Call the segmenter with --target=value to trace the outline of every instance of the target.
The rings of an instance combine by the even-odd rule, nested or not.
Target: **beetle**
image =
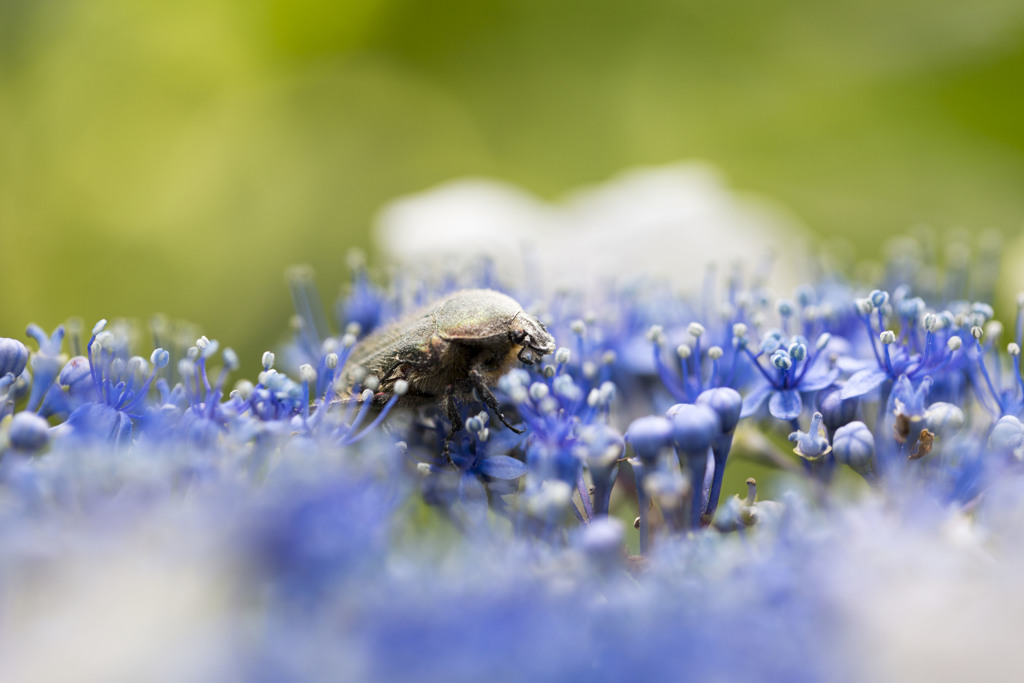
[[[351,391],[362,376],[375,376],[379,382],[372,400],[374,407],[382,407],[395,395],[395,383],[404,379],[406,390],[396,405],[413,408],[434,402],[452,424],[444,445],[444,457],[450,464],[449,446],[454,434],[464,428],[456,400],[469,398],[475,389],[478,396],[506,427],[517,433],[523,433],[507,421],[496,398],[490,388],[519,361],[531,365],[555,350],[555,340],[537,318],[525,312],[517,301],[508,295],[489,289],[469,289],[455,292],[370,335],[353,347],[341,383],[349,392],[342,400],[356,400]]]

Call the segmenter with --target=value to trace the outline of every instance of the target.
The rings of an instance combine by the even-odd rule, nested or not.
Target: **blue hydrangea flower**
[[[756,413],[767,399],[770,414],[778,420],[795,421],[803,411],[804,397],[831,386],[840,375],[838,367],[831,367],[824,352],[831,340],[830,333],[822,333],[811,349],[803,336],[788,338],[779,330],[765,334],[759,349],[756,355],[744,343],[743,348],[753,366],[759,371],[762,381],[758,383],[748,392],[743,401],[742,417],[748,417]],[[767,357],[767,365],[760,361]]]

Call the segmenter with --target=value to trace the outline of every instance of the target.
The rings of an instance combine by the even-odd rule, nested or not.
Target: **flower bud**
[[[672,443],[673,427],[672,423],[668,418],[657,416],[646,416],[634,420],[630,425],[625,434],[625,440],[632,445],[638,457],[645,462],[650,462],[656,459],[658,452]]]
[[[862,475],[870,471],[875,453],[875,445],[874,438],[871,432],[863,422],[854,421],[838,429],[833,439],[833,455],[836,461],[849,466]]]

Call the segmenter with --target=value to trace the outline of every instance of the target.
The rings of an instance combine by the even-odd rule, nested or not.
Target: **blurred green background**
[[[569,0],[381,0],[183,0],[171,4],[128,0],[0,0],[0,256],[6,284],[0,314],[0,335],[20,337],[29,320],[51,327],[68,317],[146,317],[157,311],[193,321],[241,353],[248,367],[284,333],[291,306],[281,274],[290,263],[311,262],[328,301],[345,278],[344,253],[350,245],[369,245],[367,231],[380,204],[399,195],[467,174],[501,177],[549,198],[580,184],[603,180],[627,166],[697,158],[718,164],[733,188],[774,197],[820,235],[849,237],[861,255],[873,254],[879,239],[918,223],[1018,232],[1024,213],[1024,4],[1016,0],[979,0],[973,3],[897,0],[842,3],[802,0],[697,2]]]

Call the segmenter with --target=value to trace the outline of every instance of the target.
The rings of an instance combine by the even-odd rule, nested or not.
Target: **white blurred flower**
[[[726,267],[739,262],[747,275],[762,270],[769,259],[775,262],[769,271],[771,283],[787,288],[798,282],[806,238],[804,230],[777,205],[731,191],[711,165],[693,162],[630,170],[605,183],[573,192],[551,204],[507,183],[486,179],[459,179],[415,195],[397,199],[382,209],[376,222],[375,235],[381,250],[397,263],[433,268],[442,263],[450,268],[485,255],[493,258],[502,276],[522,277],[525,269],[545,287],[589,285],[609,278],[645,276],[664,277],[678,285],[689,286],[701,282],[708,264]]]

